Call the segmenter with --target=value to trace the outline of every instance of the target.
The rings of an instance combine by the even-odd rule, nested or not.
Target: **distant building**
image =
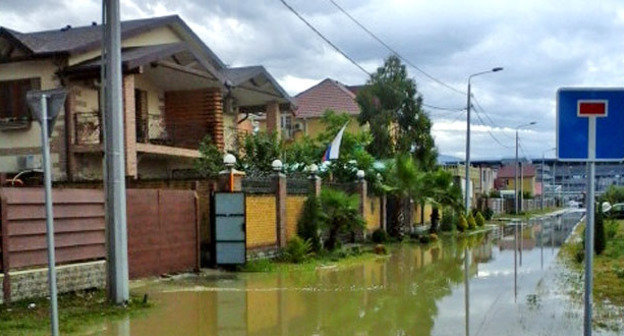
[[[541,187],[537,189],[536,178],[536,168],[532,165],[522,165],[522,168],[518,170],[519,191],[521,188],[523,192],[529,192],[533,195],[537,195],[537,191],[541,194]],[[507,165],[502,167],[498,170],[495,182],[495,188],[498,190],[515,190],[515,183],[516,171],[514,165]]]

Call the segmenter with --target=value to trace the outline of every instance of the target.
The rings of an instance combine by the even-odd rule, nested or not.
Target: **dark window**
[[[0,81],[0,130],[5,130],[25,128],[30,124],[31,116],[26,100],[26,93],[31,90],[35,89],[39,89],[39,79],[21,79],[23,80]]]
[[[137,142],[143,143],[149,141],[148,116],[148,112],[147,91],[138,89],[135,89],[135,98],[136,134]]]
[[[23,79],[25,80],[0,81],[0,119],[28,119],[30,116],[26,100],[26,93],[30,90],[34,89],[38,80],[32,79]]]

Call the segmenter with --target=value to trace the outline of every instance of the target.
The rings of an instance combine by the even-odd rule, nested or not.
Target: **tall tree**
[[[390,158],[398,154],[409,152],[423,169],[428,170],[433,169],[436,163],[437,154],[431,132],[431,121],[422,108],[423,97],[418,93],[415,81],[409,78],[405,67],[397,56],[390,56],[385,62],[383,67],[378,68],[368,81],[366,86],[358,94],[356,99],[361,109],[359,120],[360,124],[368,124],[373,138],[368,147],[369,152],[378,158]]]

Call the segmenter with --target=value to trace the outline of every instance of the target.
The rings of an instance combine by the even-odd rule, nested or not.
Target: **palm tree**
[[[387,178],[383,188],[387,192],[397,197],[399,205],[394,215],[394,221],[395,225],[391,228],[391,234],[398,237],[402,237],[406,233],[413,222],[412,218],[413,208],[411,205],[412,200],[417,204],[422,204],[429,203],[435,206],[449,206],[456,211],[461,211],[463,206],[461,200],[461,191],[458,186],[453,183],[453,178],[451,174],[440,169],[429,172],[421,170],[410,155],[399,155],[390,165]]]
[[[328,231],[328,237],[326,247],[330,250],[334,249],[338,240],[338,236],[343,233],[355,232],[356,230],[360,230],[365,227],[365,223],[359,212],[359,200],[357,195],[348,195],[342,191],[330,189],[323,189],[320,196],[323,213],[324,221]]]

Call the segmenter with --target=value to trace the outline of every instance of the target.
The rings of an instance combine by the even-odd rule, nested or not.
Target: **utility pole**
[[[122,98],[121,41],[119,0],[103,0],[103,21],[102,53],[103,57],[102,78],[105,78],[104,87],[104,111],[102,120],[104,125],[104,150],[105,154],[104,171],[106,202],[107,266],[108,270],[107,284],[109,300],[119,305],[127,302],[129,298],[128,277],[127,242],[126,211],[125,167],[124,148],[124,124]]]
[[[468,77],[467,96],[467,123],[466,144],[465,177],[465,193],[464,197],[466,214],[469,214],[470,210],[470,194],[469,190],[470,184],[470,134],[471,112],[471,81],[472,77],[490,73],[495,72],[501,71],[504,69],[501,67],[492,68],[494,69],[473,74]]]

